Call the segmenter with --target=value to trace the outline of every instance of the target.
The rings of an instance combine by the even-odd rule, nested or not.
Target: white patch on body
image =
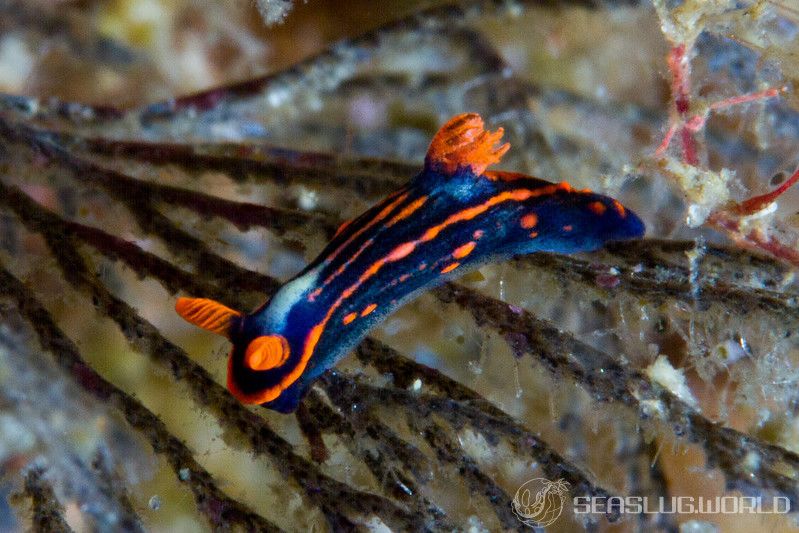
[[[275,294],[269,303],[265,311],[266,326],[270,331],[279,332],[284,330],[287,317],[293,306],[302,299],[307,297],[307,294],[317,286],[320,268],[318,267],[291,281],[280,288]]]

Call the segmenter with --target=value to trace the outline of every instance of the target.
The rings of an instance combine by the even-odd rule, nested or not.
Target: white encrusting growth
[[[697,407],[697,402],[690,389],[687,384],[683,370],[674,368],[665,356],[661,355],[645,370],[648,377],[669,390],[680,399],[693,407]]]

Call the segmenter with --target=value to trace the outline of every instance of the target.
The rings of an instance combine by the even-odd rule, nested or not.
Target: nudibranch
[[[184,319],[200,327],[227,337],[234,346],[229,357],[227,382],[230,392],[243,403],[258,404],[283,413],[293,412],[312,383],[352,349],[376,324],[421,292],[489,262],[539,251],[566,253],[596,250],[607,241],[640,238],[645,226],[633,212],[614,199],[585,190],[576,190],[566,183],[555,184],[518,173],[486,170],[510,149],[509,143],[499,144],[504,130],[486,131],[479,114],[462,114],[451,119],[437,132],[429,148],[422,171],[407,184],[353,220],[344,223],[318,257],[251,314],[245,314],[204,298],[179,298],[175,309]]]

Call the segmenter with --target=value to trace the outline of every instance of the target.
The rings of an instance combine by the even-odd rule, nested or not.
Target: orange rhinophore
[[[497,146],[503,135],[503,129],[499,128],[494,132],[485,131],[482,118],[476,114],[470,113],[457,116],[442,127],[433,139],[429,148],[425,164],[445,174],[454,174],[461,168],[470,167],[472,172],[477,175],[483,174],[487,167],[499,162],[504,154],[509,150],[511,144],[507,143]]]
[[[205,330],[224,336],[229,336],[229,332],[232,320],[240,317],[241,313],[212,300],[203,298],[188,298],[182,297],[177,300],[175,308],[178,314],[187,321]]]

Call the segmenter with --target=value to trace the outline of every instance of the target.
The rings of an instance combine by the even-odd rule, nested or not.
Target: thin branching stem
[[[156,453],[165,457],[179,480],[186,481],[191,480],[187,485],[194,495],[198,510],[204,515],[215,529],[225,529],[235,524],[245,528],[268,532],[278,532],[279,528],[238,501],[224,494],[218,487],[212,476],[195,460],[193,452],[181,441],[172,435],[161,420],[137,400],[105,379],[84,361],[77,346],[62,332],[51,315],[38,300],[32,297],[26,287],[0,264],[0,294],[13,300],[22,317],[36,333],[43,348],[51,354],[56,362],[79,386],[99,400],[114,406],[121,412],[128,424],[145,437]]]

